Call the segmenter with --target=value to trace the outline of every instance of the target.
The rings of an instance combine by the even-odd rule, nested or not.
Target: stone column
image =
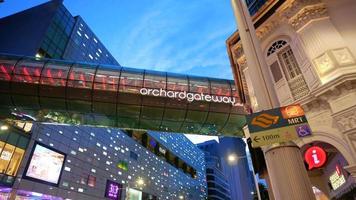
[[[273,145],[269,147],[265,150],[265,157],[273,193],[276,199],[303,200],[308,200],[315,199],[315,196],[312,190],[310,180],[306,171],[305,167],[300,151],[299,147],[293,142],[283,144]]]

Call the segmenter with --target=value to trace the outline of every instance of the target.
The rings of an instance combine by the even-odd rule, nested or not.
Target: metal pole
[[[258,182],[256,176],[255,171],[253,166],[251,166],[254,179],[254,181],[256,189],[258,200],[261,200],[261,198]],[[246,158],[247,160],[247,157]]]

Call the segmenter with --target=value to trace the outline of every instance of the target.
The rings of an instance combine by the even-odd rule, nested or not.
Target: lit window
[[[97,38],[93,38],[94,42],[97,43],[99,42],[95,39]]]
[[[86,34],[84,34],[87,39],[89,39],[89,36]]]
[[[71,168],[66,166],[65,166],[64,170],[70,172],[71,170]]]
[[[93,59],[93,57],[90,53],[89,55],[90,59]]]
[[[82,36],[80,32],[78,30],[77,33],[79,36]]]
[[[93,173],[96,173],[96,170],[95,169],[91,169],[92,174]]]
[[[83,149],[79,147],[78,150],[78,151],[83,152],[85,151]]]
[[[83,188],[78,188],[78,192],[83,192],[84,191]]]
[[[101,49],[98,49],[99,52],[102,53]],[[119,132],[118,131],[118,133],[119,133]]]

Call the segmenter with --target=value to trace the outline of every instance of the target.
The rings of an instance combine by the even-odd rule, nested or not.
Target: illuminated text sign
[[[232,104],[232,106],[241,106],[241,104],[236,102],[236,98],[234,97],[223,96],[215,95],[210,95],[202,93],[192,93],[184,91],[175,91],[160,89],[155,89],[141,88],[140,90],[140,94],[143,95],[150,95],[158,97],[165,97],[186,100],[189,102],[198,101],[202,101],[220,103]]]

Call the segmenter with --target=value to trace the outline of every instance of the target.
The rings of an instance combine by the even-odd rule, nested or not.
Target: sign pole
[[[283,142],[281,143],[276,143],[263,148],[264,150],[267,168],[271,184],[271,186],[275,199],[293,199],[314,200],[315,198],[310,181],[307,174],[299,148],[294,142]],[[260,46],[252,20],[245,4],[240,0],[231,0],[232,5],[237,23],[242,44],[247,60],[248,72],[252,80],[252,88],[257,100],[257,104],[254,108],[253,106],[254,112],[258,111],[271,109],[279,106],[279,105],[272,82],[273,82],[268,72],[269,68],[266,62]]]

